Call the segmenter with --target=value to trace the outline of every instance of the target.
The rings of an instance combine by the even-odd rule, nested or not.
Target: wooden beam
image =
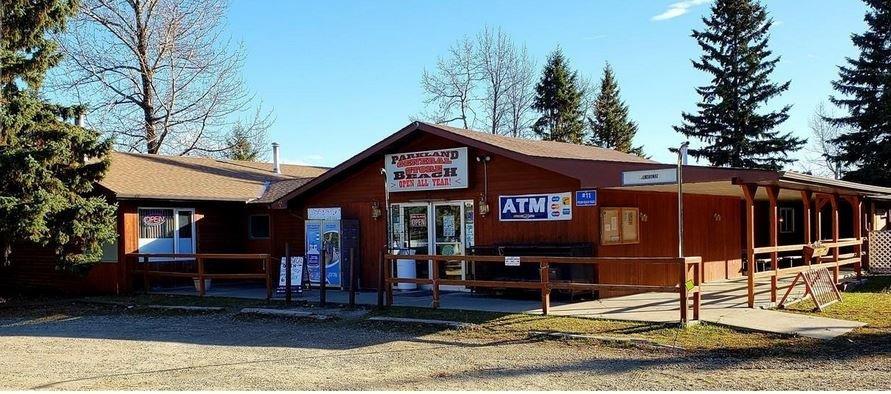
[[[756,265],[754,252],[755,246],[754,220],[755,216],[755,207],[754,203],[757,190],[757,185],[749,184],[743,184],[741,186],[745,200],[745,211],[744,218],[745,222],[746,242],[747,274],[748,307],[754,308],[755,304],[754,279]]]
[[[768,186],[766,189],[769,201],[769,238],[770,246],[775,247],[778,245],[778,224],[779,220],[778,215],[777,199],[779,191],[778,187],[774,186]],[[773,273],[771,276],[771,302],[775,303],[777,300],[777,287],[778,255],[775,249],[770,255],[771,259],[771,269]]]
[[[859,239],[862,237],[863,212],[862,199],[858,196],[847,196],[847,200],[852,208],[852,214],[854,238]],[[860,261],[855,265],[855,271],[858,279],[862,277],[862,243],[853,246],[855,254]]]
[[[808,244],[812,243],[811,222],[811,216],[812,212],[811,207],[811,193],[808,191],[801,191],[801,195],[803,211],[803,217],[802,226],[804,238],[803,241],[804,244]]]
[[[839,241],[839,224],[838,203],[838,199],[837,195],[833,195],[830,199],[831,209],[831,219],[832,239],[835,244]],[[833,271],[833,278],[836,285],[839,283],[839,267],[837,263]],[[836,262],[839,260],[839,251],[840,247],[837,246],[833,248],[833,256]]]

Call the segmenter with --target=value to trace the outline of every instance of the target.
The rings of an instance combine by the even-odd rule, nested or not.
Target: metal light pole
[[[689,141],[685,141],[678,149],[677,172],[677,188],[678,210],[678,257],[684,258],[684,216],[683,193],[683,175],[682,171],[683,165],[687,165],[687,152],[689,144]]]

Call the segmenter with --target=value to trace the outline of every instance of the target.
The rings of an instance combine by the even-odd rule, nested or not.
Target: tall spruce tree
[[[580,144],[584,144],[584,115],[582,105],[583,94],[579,84],[577,72],[571,71],[561,51],[558,47],[552,52],[545,67],[541,78],[535,89],[536,94],[531,107],[541,114],[532,127],[534,133],[544,140],[556,141]]]
[[[101,255],[101,246],[115,237],[114,207],[93,192],[94,185],[108,168],[109,141],[99,139],[99,133],[67,123],[83,109],[63,107],[43,102],[37,93],[46,72],[60,60],[55,44],[47,35],[64,29],[66,19],[74,13],[76,2],[72,0],[4,0],[2,11],[2,45],[0,51],[0,126],[3,130],[0,139],[0,263],[8,265],[14,245],[28,241],[50,247],[58,253],[61,262],[75,264],[97,261]]]
[[[611,66],[607,63],[604,68],[599,90],[592,109],[593,117],[589,117],[588,121],[591,131],[590,144],[640,156],[644,156],[642,146],[633,147],[633,139],[638,129],[638,125],[629,119],[628,106],[620,99],[620,90]]]
[[[842,135],[833,141],[840,149],[836,160],[855,168],[844,175],[844,179],[891,187],[891,3],[887,0],[864,0],[870,9],[865,16],[867,32],[852,35],[852,40],[855,46],[861,50],[858,59],[847,58],[847,64],[840,67],[839,79],[833,82],[833,87],[842,96],[829,98],[833,103],[847,110],[847,116],[829,119],[834,123],[852,131]]]
[[[696,137],[707,145],[689,151],[692,156],[707,159],[712,165],[777,170],[795,160],[788,157],[788,153],[800,149],[806,141],[788,133],[782,134],[775,129],[788,119],[789,104],[777,111],[759,112],[766,102],[789,89],[790,81],[778,84],[770,81],[770,77],[781,57],[773,57],[768,47],[769,30],[773,23],[762,4],[755,0],[718,0],[711,6],[711,15],[703,19],[705,29],[691,33],[703,51],[699,61],[693,60],[693,67],[712,75],[710,84],[695,89],[701,97],[696,114],[683,113],[683,124],[673,128],[688,137]]]

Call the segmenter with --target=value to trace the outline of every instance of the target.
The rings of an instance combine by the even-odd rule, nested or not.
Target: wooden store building
[[[83,291],[123,292],[139,286],[140,279],[131,273],[137,261],[163,257],[181,262],[191,255],[268,255],[275,261],[286,254],[305,257],[311,278],[320,258],[328,269],[327,283],[334,287],[349,287],[348,256],[353,256],[358,289],[379,288],[381,254],[584,257],[625,259],[622,264],[595,264],[554,271],[554,278],[603,284],[678,285],[679,273],[675,266],[650,264],[659,259],[693,255],[702,259],[695,267],[700,280],[711,281],[763,275],[775,277],[810,263],[801,259],[803,246],[821,240],[830,248],[822,263],[837,269],[859,270],[868,266],[866,239],[886,212],[891,189],[781,171],[750,170],[683,165],[683,242],[679,242],[678,167],[598,147],[513,138],[415,121],[332,169],[276,164],[268,164],[116,153],[111,170],[101,186],[119,205],[119,241],[109,248],[107,261],[93,269]],[[448,281],[521,279],[537,273],[503,264],[472,264],[460,259],[444,259],[440,265],[421,260],[393,275]],[[50,282],[61,279],[33,272],[20,272],[17,281]],[[605,287],[597,295],[607,297],[623,292]],[[263,268],[278,279],[278,263]],[[337,245],[326,246],[334,232]]]

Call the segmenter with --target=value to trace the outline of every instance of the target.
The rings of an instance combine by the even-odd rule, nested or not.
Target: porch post
[[[830,195],[832,231],[832,240],[836,245],[833,249],[833,257],[835,261],[835,266],[833,272],[833,278],[836,285],[839,283],[839,267],[838,262],[840,253],[837,244],[839,241],[839,226],[838,203],[838,198],[836,194]]]
[[[769,228],[770,246],[776,248],[778,245],[778,231],[777,198],[779,190],[777,186],[768,186],[766,189],[769,200]],[[778,271],[778,253],[775,248],[771,253],[771,268],[772,272],[771,277],[771,302],[775,303],[777,299]]]
[[[755,246],[754,221],[754,202],[757,189],[757,185],[749,184],[742,184],[741,186],[745,200],[745,207],[746,241],[747,276],[748,306],[753,309],[755,302],[754,283],[755,257],[754,250]]]
[[[862,258],[863,260],[862,251],[862,217],[863,213],[862,206],[862,200],[860,196],[850,196],[848,200],[852,208],[854,238],[861,242],[854,245],[854,250],[855,256],[858,260],[855,266],[855,271],[858,279],[862,278]]]
[[[803,219],[802,223],[803,235],[803,243],[808,244],[812,243],[811,230],[811,193],[808,191],[801,191],[801,195],[803,211]],[[810,260],[806,262],[809,266],[811,264]]]

